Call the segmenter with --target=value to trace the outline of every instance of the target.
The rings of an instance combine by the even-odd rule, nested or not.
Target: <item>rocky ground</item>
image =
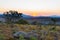
[[[37,39],[38,40],[60,40],[60,26],[56,26],[46,25],[25,25],[15,24],[12,26],[9,24],[0,24],[0,38],[1,40],[1,36],[4,40],[11,40],[11,38],[18,37],[20,36],[18,35],[23,35],[25,39],[26,38],[30,38],[30,36],[36,37]]]

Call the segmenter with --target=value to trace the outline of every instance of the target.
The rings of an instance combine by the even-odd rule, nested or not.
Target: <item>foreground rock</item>
[[[38,37],[38,34],[37,33],[33,33],[32,31],[27,33],[23,31],[20,31],[15,33],[14,32],[13,37],[18,39],[20,35],[24,36],[25,39],[29,39],[31,36],[36,37]]]

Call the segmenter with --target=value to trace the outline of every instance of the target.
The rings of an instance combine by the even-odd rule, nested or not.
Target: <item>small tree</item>
[[[6,22],[9,23],[10,23],[14,22],[18,20],[22,17],[22,13],[18,13],[17,11],[10,11],[6,12],[3,14]]]
[[[19,20],[20,18],[21,20],[22,14],[23,13],[19,13],[16,11],[11,11],[13,10],[6,12],[3,14],[5,19],[6,24],[7,22],[7,28],[9,23],[11,27],[13,27],[13,23]]]

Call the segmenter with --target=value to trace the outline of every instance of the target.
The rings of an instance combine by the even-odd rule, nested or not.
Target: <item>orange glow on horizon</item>
[[[20,10],[20,9],[16,9],[16,11],[23,13],[23,14],[31,15],[31,16],[49,16],[49,15],[60,15],[60,10],[22,10],[22,9]],[[0,12],[6,12],[6,11],[9,11],[9,9],[0,8]],[[10,10],[13,10],[13,9],[10,9]],[[15,10],[15,9],[14,10]]]

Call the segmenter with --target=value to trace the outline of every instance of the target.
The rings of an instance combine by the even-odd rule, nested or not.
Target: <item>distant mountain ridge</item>
[[[33,16],[22,14],[22,17],[25,18],[32,18]]]
[[[60,16],[55,15],[49,16],[32,16],[24,14],[22,14],[23,17],[22,18],[26,19],[37,18],[37,19],[42,18],[60,18]],[[3,17],[3,14],[0,14],[0,17]]]
[[[51,16],[49,17],[60,17],[60,16],[55,15],[53,15]]]

